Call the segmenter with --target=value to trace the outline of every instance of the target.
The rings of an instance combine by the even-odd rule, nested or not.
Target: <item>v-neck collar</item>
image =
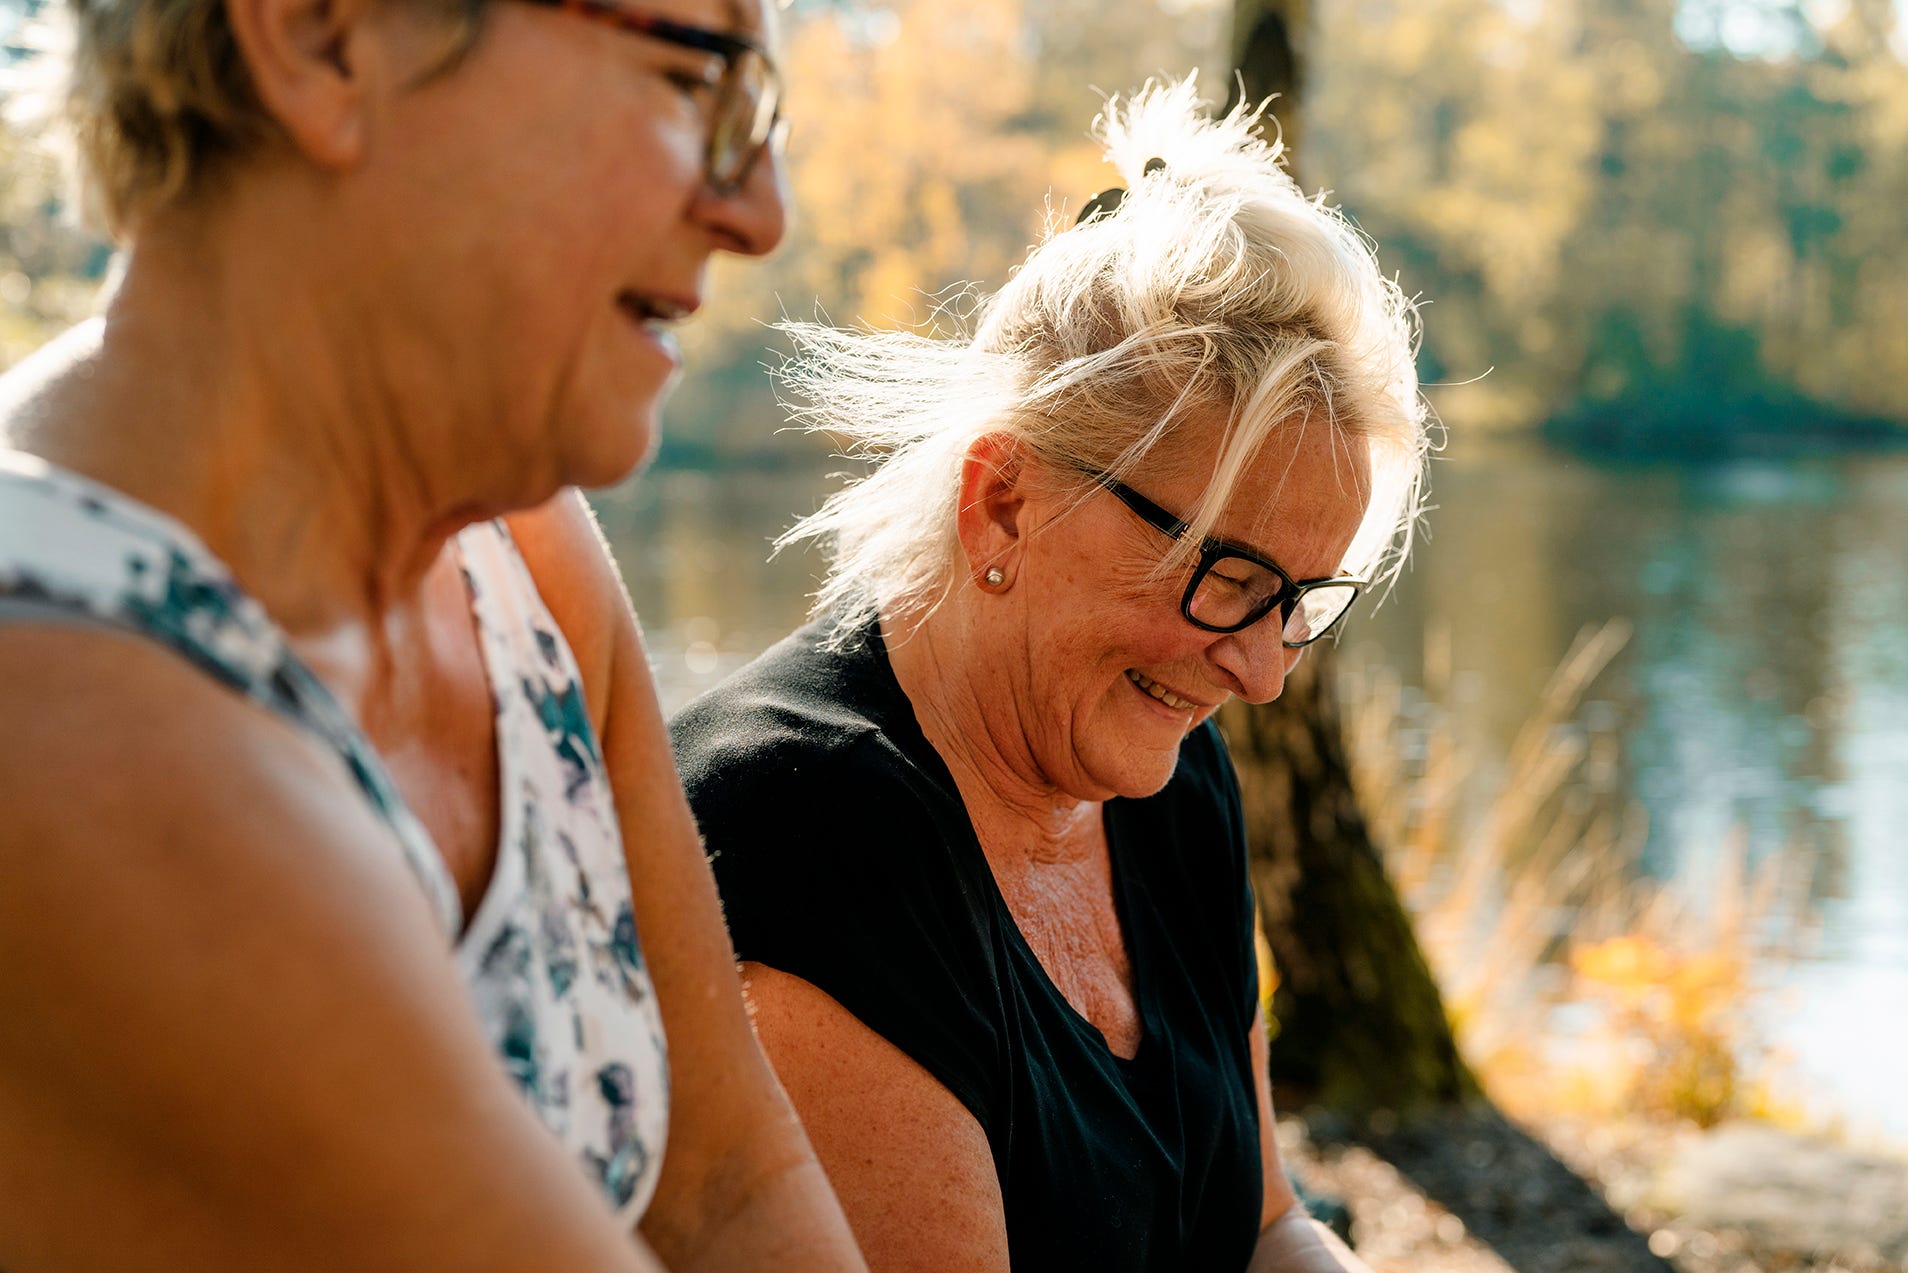
[[[1150,1065],[1159,1049],[1155,1007],[1146,974],[1152,970],[1152,955],[1139,922],[1139,899],[1133,894],[1128,802],[1118,797],[1102,803],[1102,823],[1106,839],[1113,899],[1130,972],[1141,1037],[1131,1058],[1114,1051],[1103,1033],[1068,1000],[1021,930],[1003,894],[949,767],[925,736],[911,702],[896,677],[878,620],[871,620],[853,639],[876,665],[883,692],[877,721],[890,741],[961,811],[968,870],[975,876],[995,922],[1018,958],[1025,961],[1035,986],[1088,1045],[1129,1079]]]

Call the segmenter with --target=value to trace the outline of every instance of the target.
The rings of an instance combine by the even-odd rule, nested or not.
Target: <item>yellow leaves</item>
[[[1619,1026],[1641,1033],[1659,1052],[1671,1056],[1708,1050],[1743,1009],[1751,989],[1745,960],[1735,951],[1711,949],[1678,950],[1646,935],[1631,934],[1576,949],[1569,960],[1581,994],[1601,999],[1612,1009]]]
[[[1666,91],[1660,57],[1635,38],[1622,38],[1601,45],[1592,56],[1603,110],[1614,117],[1633,117],[1646,115],[1662,106]]]
[[[1597,754],[1566,728],[1587,688],[1623,641],[1621,628],[1581,635],[1500,768],[1482,763],[1450,725],[1450,646],[1435,632],[1426,649],[1425,714],[1413,718],[1422,760],[1415,768],[1401,761],[1402,688],[1395,680],[1353,684],[1350,738],[1356,787],[1442,990],[1455,1038],[1486,1090],[1511,1114],[1645,1112],[1707,1124],[1770,1105],[1769,1078],[1778,1059],[1765,1037],[1766,978],[1786,960],[1808,890],[1803,858],[1777,853],[1749,870],[1745,836],[1725,839],[1701,882],[1659,883],[1638,874],[1643,823],[1620,806],[1600,807],[1587,778]]]
[[[1056,152],[1051,161],[1052,181],[1051,195],[1056,215],[1063,215],[1066,220],[1072,220],[1090,197],[1104,189],[1123,184],[1119,172],[1105,161],[1098,148],[1083,141]]]
[[[914,254],[899,246],[876,253],[859,272],[858,285],[863,297],[862,306],[854,315],[856,321],[879,327],[917,327],[929,317],[920,303],[922,298]]]
[[[1751,1009],[1763,990],[1753,970],[1757,951],[1751,934],[1784,900],[1791,863],[1778,855],[1753,873],[1744,871],[1740,836],[1723,846],[1718,885],[1711,909],[1700,915],[1667,891],[1650,896],[1621,933],[1601,941],[1574,945],[1567,960],[1572,977],[1563,999],[1596,1009],[1595,1023],[1581,1042],[1576,1068],[1596,1067],[1609,1102],[1596,1111],[1639,1110],[1710,1125],[1767,1103],[1767,1074],[1775,1058],[1763,1043]]]
[[[1268,1024],[1268,1029],[1275,1037],[1277,1032],[1277,1019],[1273,1013],[1272,1002],[1280,982],[1272,949],[1263,929],[1263,914],[1256,905],[1253,909],[1254,919],[1254,939],[1255,955],[1259,984],[1260,1005]]]
[[[919,0],[899,0],[879,11],[832,6],[796,19],[784,52],[796,138],[789,161],[797,227],[782,255],[707,315],[712,325],[742,336],[771,293],[792,313],[806,317],[818,299],[835,319],[891,326],[915,322],[925,315],[921,294],[976,276],[998,282],[1039,224],[1045,148],[1013,125],[1030,98],[1033,66],[1015,47],[1026,21],[1018,0],[976,0],[957,12]]]
[[[1664,979],[1669,966],[1668,956],[1656,944],[1640,936],[1616,937],[1573,952],[1570,964],[1576,973],[1592,982],[1613,987],[1620,992],[1637,987],[1651,988]]]
[[[1203,12],[1167,21],[1152,1],[974,0],[956,7],[925,0],[892,0],[884,5],[807,5],[791,13],[783,59],[794,131],[789,162],[796,226],[779,257],[739,273],[737,289],[723,293],[698,322],[711,329],[702,344],[713,355],[761,344],[757,316],[811,316],[818,300],[834,322],[913,325],[929,317],[932,296],[959,282],[996,290],[1038,236],[1051,198],[1074,206],[1115,179],[1084,135],[1100,100],[1091,85],[1127,90],[1164,65],[1188,67],[1202,59],[1189,42],[1214,25]]]

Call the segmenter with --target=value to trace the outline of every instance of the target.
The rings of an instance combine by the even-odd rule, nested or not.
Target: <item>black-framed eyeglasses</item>
[[[705,171],[708,183],[717,194],[732,195],[743,185],[763,152],[786,127],[780,112],[781,78],[767,50],[749,39],[630,10],[604,0],[524,0],[529,3],[562,10],[621,30],[722,57],[724,67],[708,143]]]
[[[1278,609],[1282,617],[1282,643],[1287,649],[1304,647],[1328,633],[1347,613],[1368,581],[1358,576],[1346,575],[1299,581],[1268,558],[1241,547],[1208,537],[1200,544],[1200,556],[1182,598],[1181,611],[1186,620],[1202,630],[1218,633],[1240,632]],[[1187,523],[1106,473],[1090,473],[1091,477],[1144,521],[1176,541],[1190,531]]]

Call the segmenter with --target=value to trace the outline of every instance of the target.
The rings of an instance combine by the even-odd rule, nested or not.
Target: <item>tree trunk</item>
[[[1272,1001],[1276,1028],[1271,1050],[1272,1077],[1288,1090],[1355,1118],[1383,1109],[1406,1112],[1474,1096],[1478,1087],[1456,1049],[1439,992],[1354,795],[1332,674],[1332,648],[1327,643],[1310,652],[1287,681],[1281,700],[1267,706],[1232,705],[1220,716],[1242,783],[1259,911],[1280,981]],[[1273,110],[1291,153],[1296,151],[1305,65],[1299,51],[1308,25],[1308,0],[1235,0],[1234,55],[1248,102],[1279,94]]]
[[[1301,153],[1299,107],[1302,100],[1305,66],[1301,56],[1309,26],[1309,0],[1234,0],[1232,63],[1238,73],[1231,90],[1233,98],[1227,105],[1236,104],[1242,85],[1244,101],[1254,104],[1275,96],[1270,114],[1275,118],[1289,156]]]
[[[1276,1028],[1269,1056],[1274,1080],[1290,1095],[1360,1119],[1380,1109],[1407,1113],[1477,1095],[1477,1086],[1456,1049],[1439,991],[1417,944],[1410,921],[1388,877],[1353,791],[1327,648],[1310,653],[1293,672],[1279,701],[1258,707],[1234,702],[1219,717],[1240,776],[1259,911],[1278,977],[1271,1010]]]

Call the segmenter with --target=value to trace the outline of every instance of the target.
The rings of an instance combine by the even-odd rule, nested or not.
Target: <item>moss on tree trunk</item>
[[[1355,797],[1327,658],[1315,651],[1295,669],[1279,702],[1261,706],[1231,704],[1220,716],[1239,773],[1250,841],[1253,885],[1280,982],[1273,999],[1272,1075],[1287,1091],[1357,1118],[1383,1108],[1406,1113],[1475,1096],[1478,1088],[1456,1049],[1440,994]]]

